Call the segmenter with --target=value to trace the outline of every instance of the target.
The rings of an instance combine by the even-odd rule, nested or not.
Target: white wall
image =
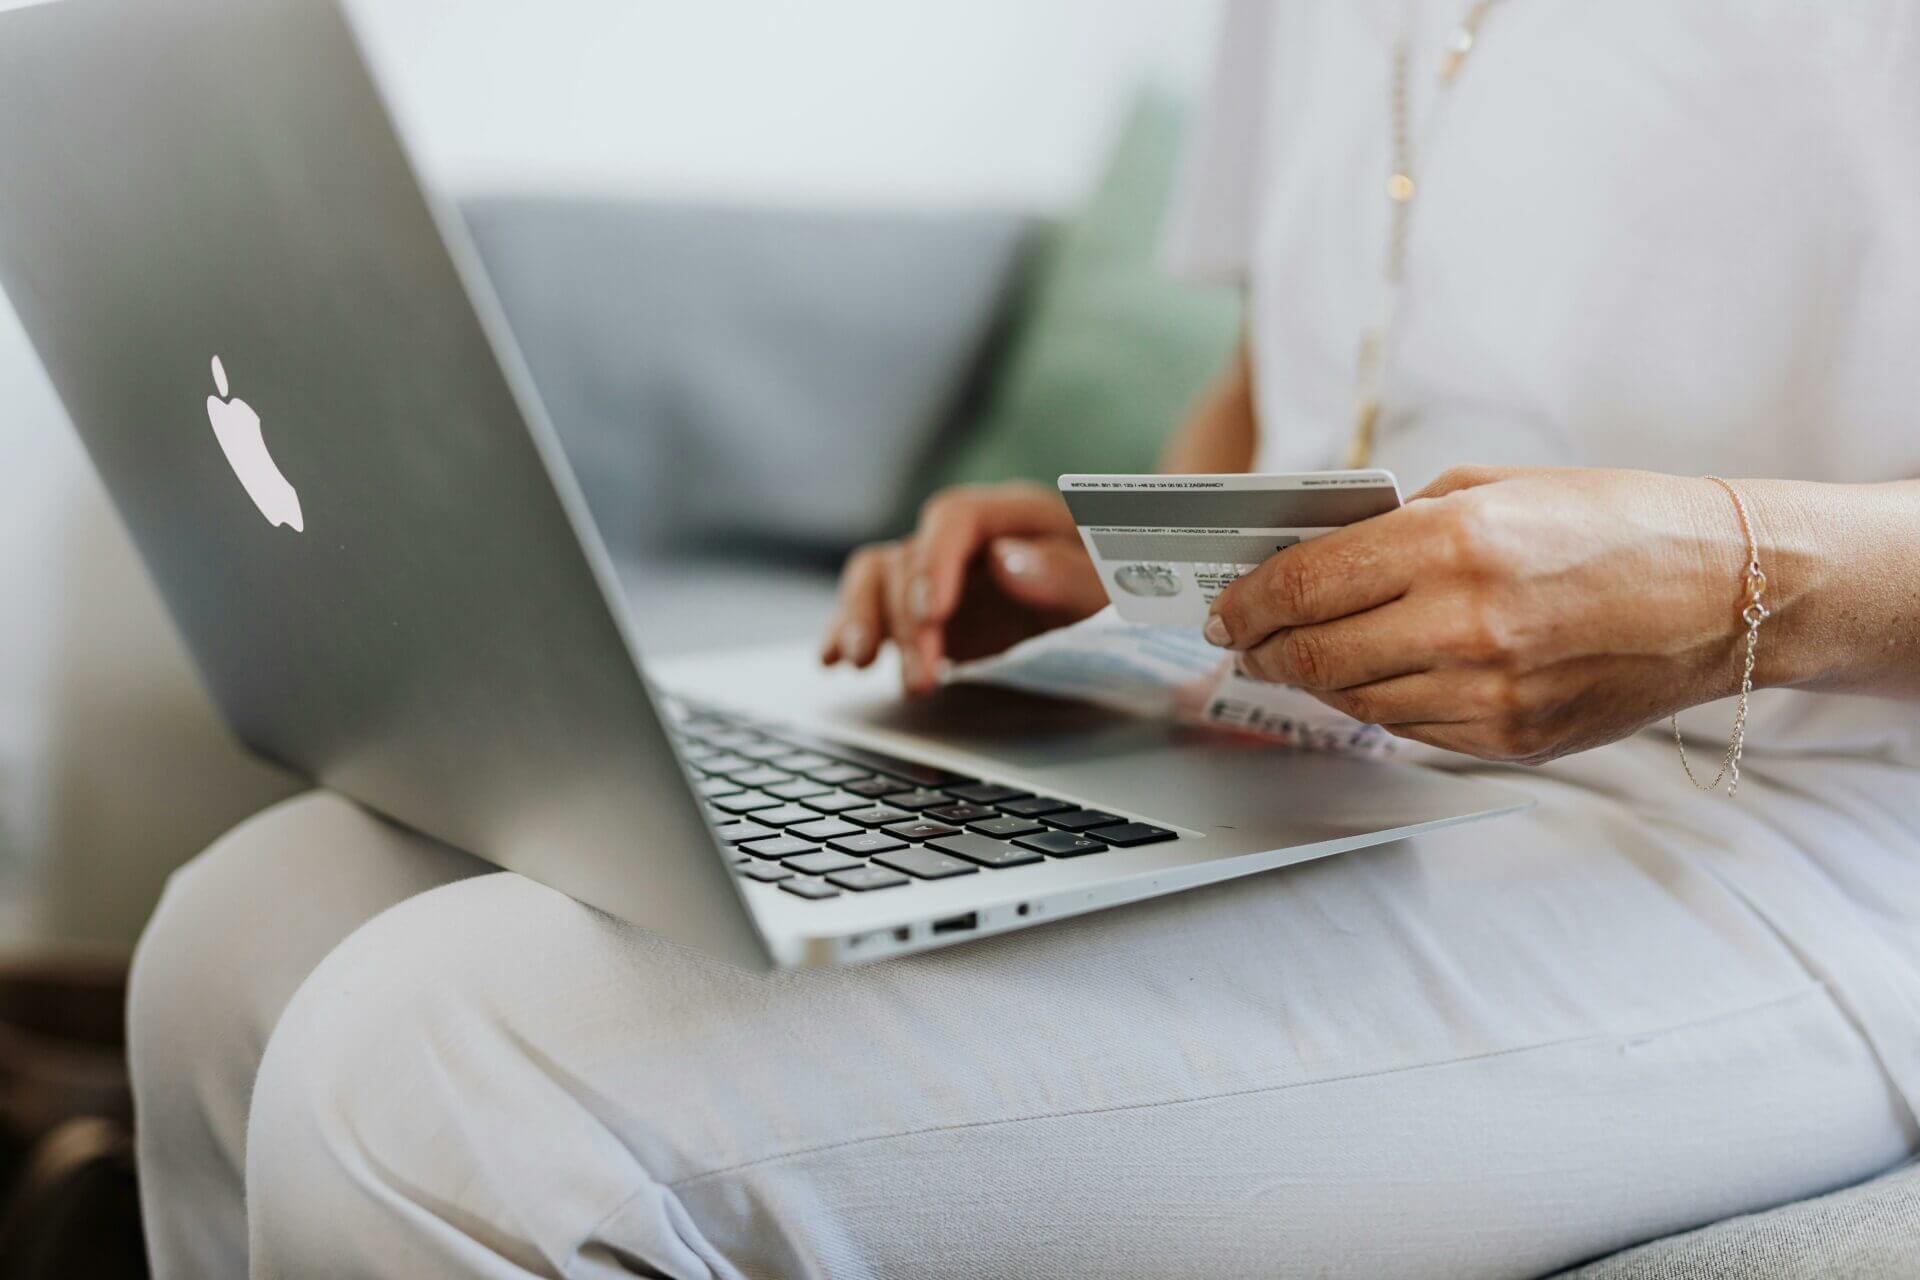
[[[1211,50],[1215,0],[462,0],[355,0],[351,7],[431,174],[452,188],[557,187],[837,203],[1061,205],[1083,187],[1130,89],[1145,80],[1188,89],[1203,75]]]

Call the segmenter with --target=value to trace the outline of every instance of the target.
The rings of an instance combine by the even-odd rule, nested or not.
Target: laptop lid
[[[345,19],[330,0],[65,0],[0,15],[0,278],[226,720],[247,745],[391,817],[642,925],[745,964],[765,964],[768,955],[660,724],[598,540],[461,229],[423,195]]]

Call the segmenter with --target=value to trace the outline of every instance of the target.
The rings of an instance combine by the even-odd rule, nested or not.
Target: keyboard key
[[[818,880],[796,879],[783,882],[778,886],[783,890],[800,897],[812,900],[830,899],[839,896],[840,891],[832,886]]]
[[[830,848],[844,853],[864,856],[906,848],[906,842],[882,832],[864,832],[857,835],[838,837],[828,842]]]
[[[923,842],[937,837],[957,834],[957,829],[946,824],[920,819],[894,824],[884,828],[888,833],[910,842]]]
[[[973,832],[992,837],[1009,838],[1041,831],[1045,829],[1039,822],[1027,818],[1007,816],[1002,816],[969,824],[968,829]]]
[[[789,834],[811,840],[823,841],[837,837],[859,833],[862,828],[835,818],[824,818],[808,823],[796,825],[790,828]]]
[[[786,858],[818,851],[819,846],[808,841],[789,837],[776,837],[772,838],[747,842],[737,847],[757,858],[776,861]]]
[[[879,855],[874,861],[879,864],[924,879],[939,879],[977,872],[978,868],[975,864],[929,848],[916,847]]]
[[[1063,811],[1076,807],[1068,802],[1045,796],[1031,796],[1026,798],[1002,802],[998,806],[1003,812],[1019,816],[1031,817]]]
[[[740,820],[719,824],[716,828],[716,834],[723,843],[738,844],[753,840],[778,836],[780,831],[751,821]]]
[[[714,758],[722,754],[721,749],[697,741],[687,743],[681,747],[681,756],[690,763],[697,764]]]
[[[852,795],[843,791],[831,791],[821,795],[805,797],[800,802],[810,808],[826,814],[834,814],[853,809],[869,807],[871,802],[868,798]]]
[[[731,728],[715,731],[705,732],[701,735],[704,740],[714,745],[730,749],[745,744],[749,744],[761,741],[760,736],[744,729]]]
[[[1170,840],[1178,838],[1176,832],[1139,822],[1129,822],[1100,828],[1095,832],[1100,840],[1119,847],[1131,847]]]
[[[817,781],[834,786],[843,786],[848,783],[869,778],[871,774],[854,766],[835,762],[823,768],[804,770],[807,775]]]
[[[774,757],[769,763],[775,766],[792,772],[801,773],[818,768],[828,767],[834,763],[826,757],[815,752],[799,751]]]
[[[775,863],[760,863],[750,864],[742,868],[740,874],[750,879],[766,883],[776,883],[790,879],[794,873]]]
[[[844,784],[844,789],[854,794],[876,799],[889,793],[901,790],[898,780],[891,778],[869,777],[862,780]]]
[[[731,794],[744,790],[740,785],[725,777],[703,778],[695,786],[701,795],[710,798]]]
[[[1047,815],[1042,819],[1047,825],[1067,831],[1077,832],[1126,821],[1116,815],[1100,811],[1081,809],[1071,809]]]
[[[933,840],[928,843],[929,848],[974,862],[982,866],[998,868],[1042,861],[1040,853],[980,835],[961,833],[952,836]]]
[[[796,871],[811,875],[823,875],[864,865],[860,860],[834,850],[823,850],[816,853],[803,855],[788,860],[784,865]]]
[[[793,780],[766,787],[767,793],[787,800],[799,800],[823,794],[831,790],[828,786],[808,778],[799,778]]]
[[[743,814],[758,810],[775,808],[783,804],[780,800],[756,791],[746,791],[736,794],[712,798],[709,802],[713,807],[729,814]]]
[[[924,811],[924,816],[959,825],[992,818],[999,815],[996,810],[987,806],[971,803],[957,803]]]
[[[973,803],[996,804],[1029,796],[1031,793],[1017,788],[988,783],[977,783],[970,785],[955,786],[946,788],[947,793],[957,799]]]
[[[754,811],[754,820],[770,825],[785,827],[818,820],[819,814],[812,809],[799,804],[789,803],[776,808]]]
[[[908,811],[917,811],[951,803],[949,796],[942,792],[928,789],[916,789],[908,791],[888,793],[881,798],[883,803]]]
[[[734,781],[748,787],[759,788],[791,780],[791,775],[781,770],[762,765],[758,765],[750,769],[734,772],[728,775]]]
[[[1014,842],[1020,846],[1058,857],[1071,857],[1103,851],[1108,847],[1102,840],[1065,831],[1048,831],[1041,834],[1022,837]]]
[[[977,782],[974,778],[884,753],[815,737],[805,733],[782,729],[782,736],[797,747],[817,751],[824,755],[865,767],[872,772],[884,774],[917,786],[943,788],[949,786]]]
[[[886,805],[875,805],[867,808],[846,811],[839,816],[846,821],[858,824],[864,827],[881,827],[905,820],[913,816],[905,811]]]
[[[769,739],[764,739],[758,742],[738,745],[733,748],[736,753],[747,758],[760,761],[770,761],[793,753],[793,749],[789,744]]]
[[[831,882],[844,888],[862,892],[899,886],[909,883],[908,877],[886,868],[873,866],[863,866],[856,869],[831,874],[827,877]]]
[[[758,767],[756,763],[730,753],[709,758],[698,765],[700,771],[709,775],[723,775],[736,770],[745,770]]]

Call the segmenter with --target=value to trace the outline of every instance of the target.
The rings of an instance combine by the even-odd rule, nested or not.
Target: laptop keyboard
[[[777,887],[803,900],[820,901],[1061,858],[1081,857],[1179,838],[1173,830],[895,756],[709,710],[675,707],[670,727],[694,773],[736,874]]]

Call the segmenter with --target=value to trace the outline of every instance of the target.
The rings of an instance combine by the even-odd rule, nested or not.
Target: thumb
[[[987,562],[995,584],[1011,599],[1035,609],[1088,616],[1108,604],[1105,590],[1082,545],[1065,539],[998,537],[988,547]]]

